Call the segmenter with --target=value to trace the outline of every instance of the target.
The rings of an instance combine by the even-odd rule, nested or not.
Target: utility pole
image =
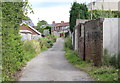
[[[103,0],[102,5],[102,10],[104,10],[104,0]]]
[[[92,21],[92,16],[93,16],[92,12],[93,6],[92,0],[91,1],[91,19]]]

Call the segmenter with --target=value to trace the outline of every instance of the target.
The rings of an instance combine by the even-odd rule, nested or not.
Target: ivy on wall
[[[106,10],[92,10],[93,14],[93,17],[94,19],[102,17],[105,18],[120,18],[120,11],[116,11]]]
[[[21,37],[18,32],[19,32],[19,26],[22,21],[22,19],[24,16],[23,6],[24,7],[28,6],[27,5],[27,2],[1,2],[0,5],[1,3],[2,15],[2,80],[5,81],[9,81],[13,79],[13,75],[15,72],[16,71],[20,69],[20,68],[24,63],[23,57],[25,54],[23,48],[23,42],[21,41]]]

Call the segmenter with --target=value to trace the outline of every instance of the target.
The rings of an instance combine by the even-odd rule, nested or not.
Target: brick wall
[[[103,47],[103,19],[97,19],[93,20],[90,20],[83,23],[80,23],[76,26],[74,31],[76,35],[75,34],[75,38],[78,38],[73,41],[75,41],[75,45],[79,47],[77,49],[78,53],[78,57],[79,56],[85,61],[92,61],[96,66],[101,65],[102,61]]]
[[[94,65],[98,66],[96,65],[101,65],[102,58],[103,50],[102,52],[103,48],[103,23],[102,19],[95,19],[97,20],[92,20],[85,23],[85,43],[84,41],[85,45],[85,58],[87,61],[91,61],[92,60],[94,64]]]

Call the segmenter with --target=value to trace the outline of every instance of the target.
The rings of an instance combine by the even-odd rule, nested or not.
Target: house
[[[97,0],[93,2],[92,2],[87,5],[87,6],[90,11],[92,7],[92,10],[109,10],[116,11],[120,11],[120,0]]]
[[[60,21],[62,22],[60,23],[55,23],[55,21],[53,21],[52,24],[52,34],[57,36],[61,36],[59,37],[64,36],[65,36],[65,34],[70,32],[69,26],[69,22]]]
[[[25,22],[24,21],[21,25],[20,23],[20,31],[19,32],[22,37],[22,40],[28,39],[29,40],[34,39],[38,39],[42,37],[40,31],[39,33],[36,29],[29,25]]]

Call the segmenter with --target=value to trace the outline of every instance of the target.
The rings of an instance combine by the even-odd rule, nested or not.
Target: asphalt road
[[[49,49],[48,50],[41,53],[36,57],[31,60],[31,61],[27,63],[27,66],[23,69],[22,74],[22,75],[19,80],[20,81],[89,81],[93,80],[88,76],[88,74],[76,68],[66,60],[65,56],[64,58],[65,51],[63,51],[64,41],[62,38],[58,38],[56,43],[54,43],[53,47]]]

